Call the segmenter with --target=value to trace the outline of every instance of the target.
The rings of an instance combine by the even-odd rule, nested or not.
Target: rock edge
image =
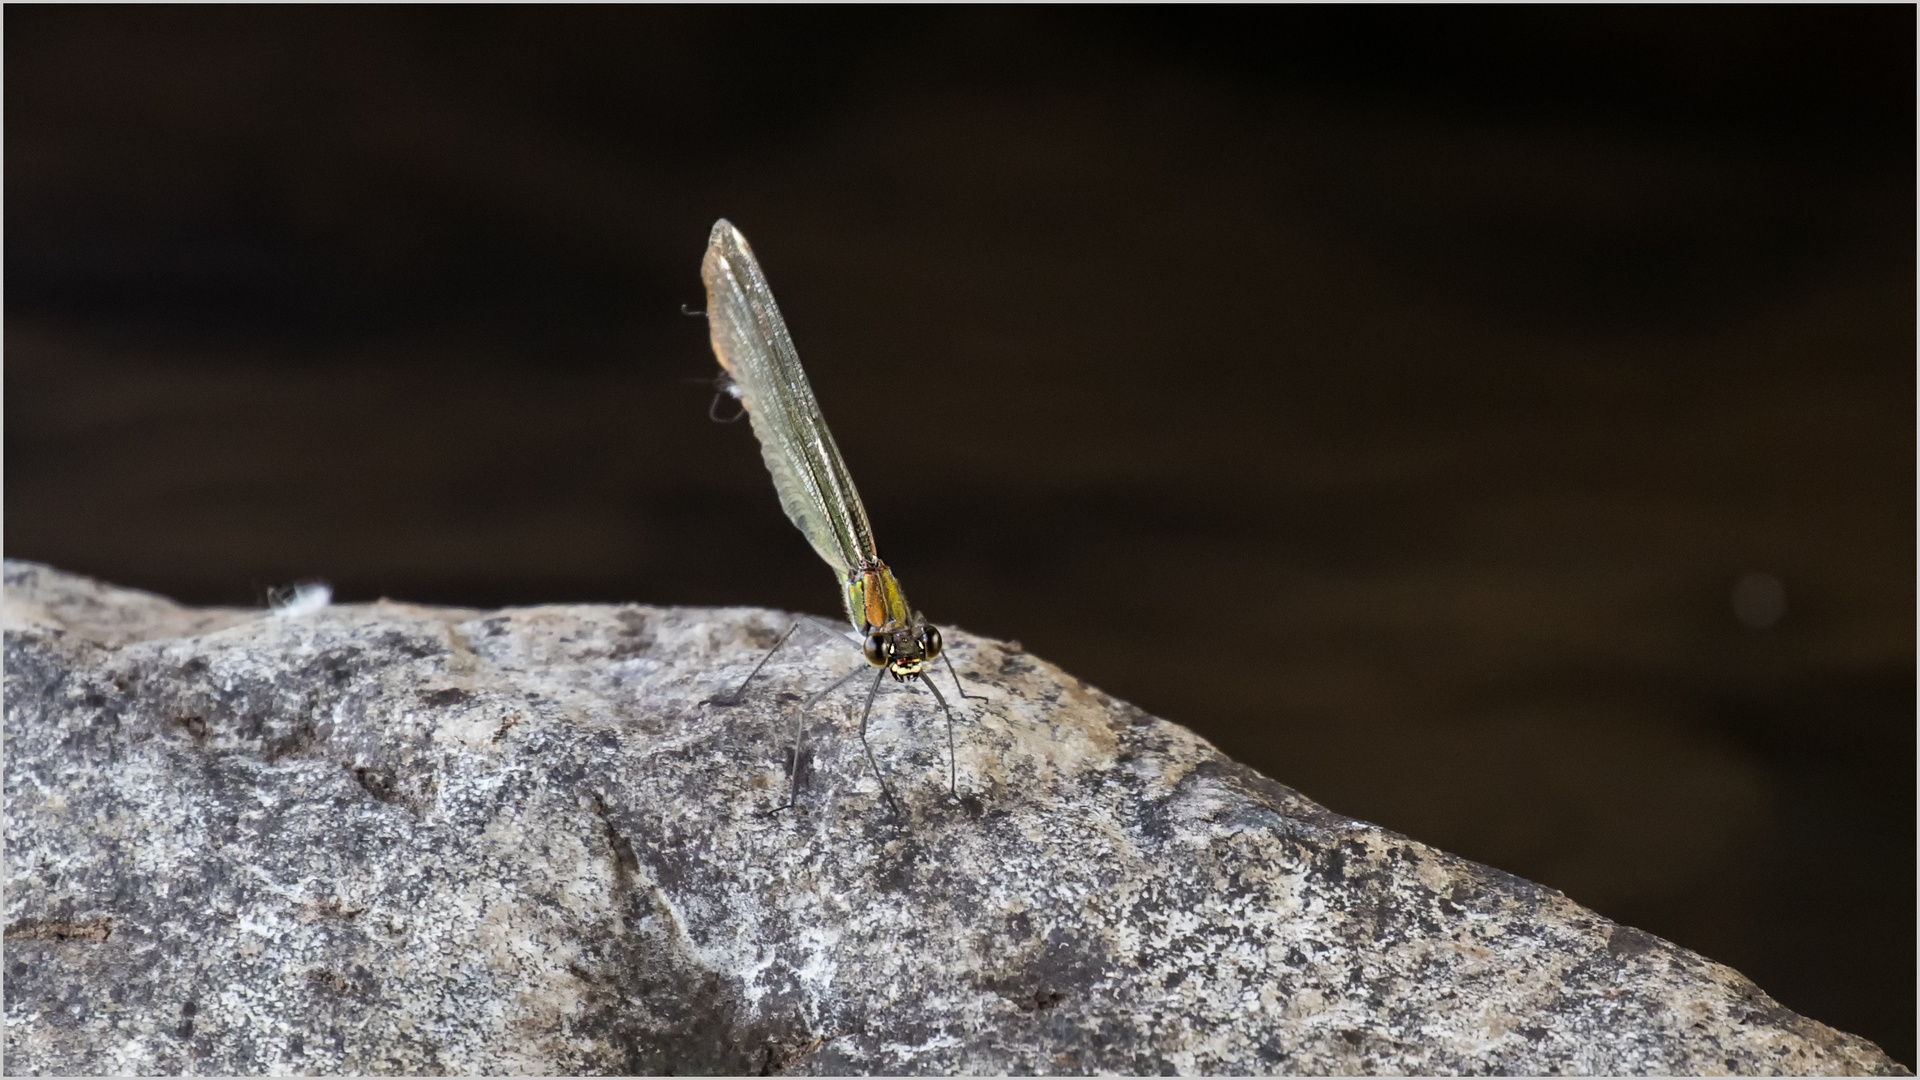
[[[860,664],[850,647],[803,630],[734,706],[719,703],[789,622],[778,611],[581,605],[476,611],[380,602],[296,615],[192,608],[21,561],[6,562],[6,1065],[8,1073],[1198,1073],[1904,1073],[1874,1045],[1783,1009],[1736,971],[1583,909],[1562,894],[1331,812],[1220,754],[1193,733],[1111,697],[1008,644],[952,630],[947,645],[973,699],[958,733],[961,802],[947,801],[945,732],[929,696],[888,684],[877,699],[871,737],[909,820],[889,817],[856,738],[861,679],[805,715],[799,810],[767,815],[786,793],[788,732],[805,698]]]

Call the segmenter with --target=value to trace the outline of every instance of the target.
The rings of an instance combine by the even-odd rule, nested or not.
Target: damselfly
[[[745,237],[724,218],[714,224],[702,266],[711,343],[723,372],[716,384],[721,393],[735,397],[749,418],[784,511],[840,580],[847,619],[863,641],[859,649],[875,671],[859,724],[863,751],[895,816],[900,810],[867,740],[868,723],[881,682],[889,674],[897,681],[919,680],[940,704],[948,723],[950,796],[957,798],[957,769],[951,707],[928,676],[928,666],[943,658],[963,700],[966,696],[949,659],[943,655],[940,631],[908,606],[898,580],[878,555],[864,506],[820,411],[772,293]],[[810,698],[797,711],[789,798],[783,810],[797,801],[804,717],[810,706],[864,670],[859,667]],[[804,622],[804,618],[790,626],[727,701],[737,702],[755,675]]]

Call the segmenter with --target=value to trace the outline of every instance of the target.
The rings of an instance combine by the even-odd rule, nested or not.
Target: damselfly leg
[[[962,700],[969,700],[984,701],[989,700],[983,695],[968,695],[964,689],[951,662],[950,654],[943,650],[941,658],[947,667],[956,686],[956,692]]]
[[[708,703],[726,706],[737,705],[742,701],[748,684],[786,643],[796,630],[803,624],[826,634],[857,649],[838,631],[808,616],[803,615],[796,619],[780,636],[736,690],[729,694],[714,696]]]
[[[796,805],[801,768],[805,726],[804,722],[814,705],[866,670],[864,666],[850,671],[824,689],[807,698],[794,712],[791,761],[789,766],[790,778],[789,797],[786,802],[766,812],[770,815],[784,811]]]
[[[707,703],[725,706],[737,705],[743,700],[746,687],[765,665],[779,650],[799,627],[799,623],[795,622],[788,627],[777,640],[774,646],[766,653],[742,682],[738,688],[729,694],[713,696]]]
[[[953,715],[945,700],[931,680],[926,680],[925,684],[940,705],[946,716],[949,742],[950,788],[950,797],[957,802],[957,754],[953,723]]]
[[[903,818],[894,799],[884,774],[880,769],[874,756],[867,738],[867,729],[873,702],[877,694],[882,678],[886,673],[884,668],[875,673],[875,679],[871,685],[863,710],[859,728],[862,745],[868,762],[874,773],[891,812],[897,819]]]
[[[816,704],[839,689],[867,668],[864,663],[808,697],[795,709],[791,744],[789,797],[784,803],[765,812],[771,815],[796,806],[804,742],[805,718]],[[732,706],[740,704],[749,685],[801,626],[805,625],[855,649],[860,649],[833,628],[808,616],[802,616],[790,624],[734,691],[708,699],[709,704]],[[941,708],[945,719],[949,745],[949,797],[957,801],[957,745],[954,714],[945,697],[926,675],[913,680],[924,684]],[[898,808],[887,782],[867,742],[866,732],[874,699],[887,669],[878,670],[866,702],[861,721],[861,738],[866,756],[875,773],[890,808],[897,814]],[[966,694],[949,657],[943,651],[942,656],[962,700],[985,700],[984,696]]]

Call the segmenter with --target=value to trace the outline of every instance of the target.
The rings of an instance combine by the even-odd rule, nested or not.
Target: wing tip
[[[710,231],[709,249],[725,249],[730,248],[750,250],[743,234],[727,219],[723,217],[716,220]]]
[[[724,217],[717,220],[710,231],[709,242],[702,260],[702,277],[709,290],[709,314],[714,310],[713,294],[719,283],[734,280],[736,264],[753,264],[753,256],[745,238],[733,224]]]

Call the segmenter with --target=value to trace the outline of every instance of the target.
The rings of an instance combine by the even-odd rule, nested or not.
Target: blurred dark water
[[[1741,969],[1786,1004],[1915,1060],[1914,15],[1912,7],[1186,10],[10,8],[6,26],[6,552],[203,603],[260,603],[267,587],[320,576],[341,595],[484,605],[575,600],[774,605],[833,614],[835,585],[779,511],[749,433],[706,420],[709,374],[697,265],[711,220],[730,216],[757,246],[894,568],[933,619],[1011,638],[1330,805],[1528,877]],[[1784,605],[1734,606],[1751,582]]]

